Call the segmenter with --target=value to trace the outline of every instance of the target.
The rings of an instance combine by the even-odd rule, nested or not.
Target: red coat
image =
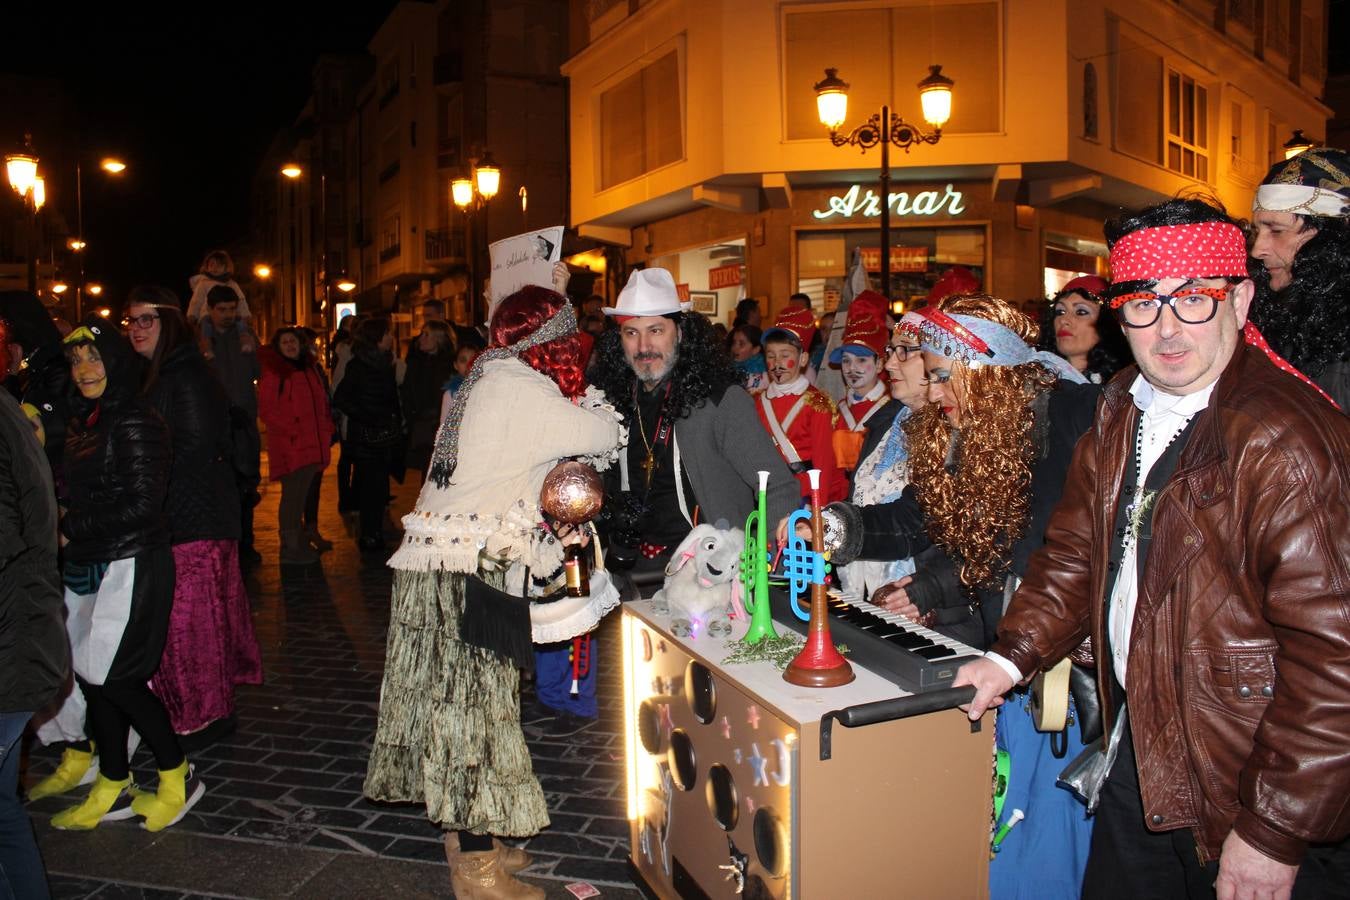
[[[277,481],[287,474],[307,465],[314,464],[324,468],[329,464],[331,443],[334,427],[327,390],[321,375],[315,367],[297,368],[268,345],[258,350],[262,372],[258,388],[259,415],[266,427],[270,480]]]
[[[837,464],[833,447],[833,435],[835,424],[834,403],[822,391],[812,386],[807,388],[806,401],[796,416],[786,428],[786,435],[800,459],[821,471],[820,485],[822,504],[847,499],[849,489],[846,476]],[[792,395],[769,400],[780,424],[786,419],[800,397]],[[773,431],[769,425],[763,405],[766,393],[762,392],[755,395],[755,405],[761,424],[773,439]],[[810,495],[809,477],[803,472],[797,475],[803,498]],[[789,457],[780,446],[779,451],[786,461]]]

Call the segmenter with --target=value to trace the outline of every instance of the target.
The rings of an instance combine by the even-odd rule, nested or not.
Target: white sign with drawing
[[[564,226],[554,226],[500,240],[490,245],[492,295],[497,298],[506,298],[527,284],[553,288],[553,267],[560,259]]]

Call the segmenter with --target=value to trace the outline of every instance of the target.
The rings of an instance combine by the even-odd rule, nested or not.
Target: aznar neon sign
[[[903,216],[934,216],[945,211],[950,215],[958,215],[964,211],[963,194],[947,184],[944,192],[932,191],[920,191],[912,196],[906,192],[890,192],[889,199],[892,213]],[[828,198],[828,209],[814,210],[812,214],[816,219],[822,220],[837,216],[847,218],[861,213],[864,217],[879,217],[881,210],[880,197],[869,189],[864,192],[860,186],[855,184],[846,193]]]

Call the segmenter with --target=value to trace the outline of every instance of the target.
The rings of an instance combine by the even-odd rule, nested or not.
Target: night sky
[[[144,4],[145,13],[127,12],[135,4],[20,4],[6,12],[6,42],[0,58],[0,73],[58,77],[71,105],[72,136],[33,135],[37,150],[61,140],[82,143],[89,153],[116,153],[125,159],[129,170],[115,183],[85,167],[85,232],[90,245],[88,279],[103,279],[116,294],[141,281],[165,284],[186,297],[188,277],[195,272],[205,250],[247,235],[250,182],[273,135],[293,122],[310,93],[309,75],[319,53],[363,51],[395,3],[390,0],[359,0],[354,4],[297,2],[263,5],[191,2],[167,8]],[[0,139],[6,150],[21,143],[24,130],[32,127],[12,111],[0,110]],[[70,212],[74,230],[74,200],[52,199]]]

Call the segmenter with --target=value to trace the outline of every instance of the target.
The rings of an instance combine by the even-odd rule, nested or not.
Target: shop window
[[[683,112],[680,100],[678,52],[673,50],[600,95],[601,188],[606,189],[683,158]]]
[[[825,67],[836,67],[850,85],[848,130],[859,125],[886,103],[905,120],[925,128],[916,83],[927,74],[928,63],[942,63],[943,73],[957,81],[951,119],[944,128],[944,133],[992,133],[1001,130],[1001,20],[998,4],[993,2],[944,3],[938,11],[928,4],[865,9],[812,10],[786,13],[783,20],[784,62],[783,99],[788,139],[818,139],[824,136],[811,86],[822,78]]]
[[[931,228],[896,227],[891,231],[890,278],[892,295],[911,306],[924,303],[930,289],[944,271],[954,266],[968,267],[983,283],[987,262],[986,230],[982,227],[952,226]],[[802,231],[797,234],[797,290],[811,295],[818,311],[830,311],[837,305],[856,252],[860,250],[873,289],[878,288],[881,257],[879,250],[879,232],[873,229],[839,229],[830,231]]]
[[[1165,110],[1167,133],[1165,166],[1169,169],[1182,175],[1202,181],[1209,181],[1208,128],[1208,92],[1192,78],[1169,68]]]

